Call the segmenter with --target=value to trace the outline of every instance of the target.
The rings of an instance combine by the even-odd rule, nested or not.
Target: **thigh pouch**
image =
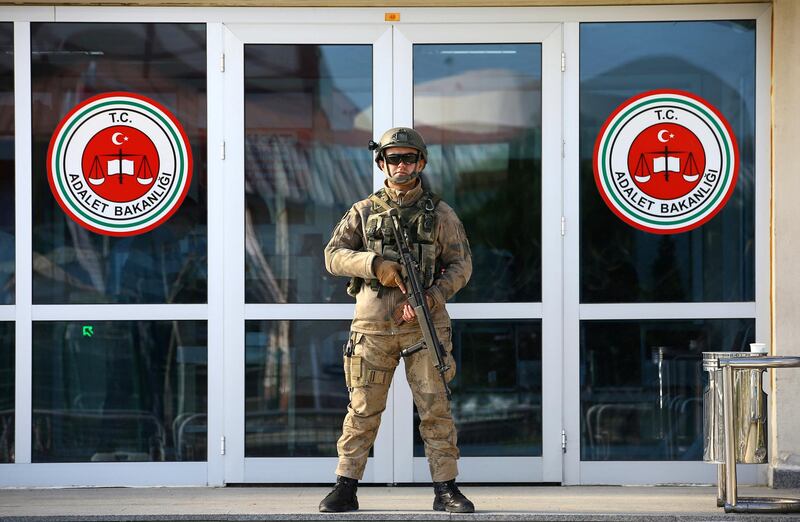
[[[383,369],[372,366],[362,355],[356,355],[356,352],[363,352],[363,333],[353,332],[345,346],[344,355],[344,367],[346,386],[350,389],[367,386],[372,384],[383,385],[388,385],[391,377],[392,370]]]

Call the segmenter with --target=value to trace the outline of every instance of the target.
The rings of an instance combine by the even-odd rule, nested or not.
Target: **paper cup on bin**
[[[769,352],[765,343],[750,343],[750,349],[751,353],[767,354]]]

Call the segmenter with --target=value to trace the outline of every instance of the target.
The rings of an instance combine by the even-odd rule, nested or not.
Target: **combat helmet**
[[[423,138],[416,130],[406,127],[395,127],[385,132],[381,137],[378,143],[371,140],[369,143],[369,149],[375,152],[375,161],[382,159],[384,150],[393,147],[407,147],[415,149],[419,151],[423,160],[427,161],[427,148]]]

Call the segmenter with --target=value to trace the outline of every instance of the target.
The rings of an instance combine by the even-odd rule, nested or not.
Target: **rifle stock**
[[[432,363],[440,375],[448,400],[452,399],[451,392],[447,383],[445,376],[450,367],[446,362],[446,352],[437,335],[421,282],[418,263],[411,252],[409,242],[401,222],[397,209],[393,208],[386,212],[391,221],[395,242],[399,251],[400,263],[405,270],[407,279],[408,300],[415,312],[421,331],[423,339],[418,343],[402,351],[401,356],[406,357],[423,349],[427,349]]]

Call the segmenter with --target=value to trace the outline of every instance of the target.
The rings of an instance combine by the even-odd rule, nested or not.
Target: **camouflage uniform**
[[[352,355],[344,357],[345,373],[351,399],[337,446],[340,461],[335,474],[354,479],[362,478],[368,455],[376,436],[392,377],[400,359],[400,351],[421,340],[421,332],[417,321],[396,325],[392,314],[407,299],[398,288],[381,287],[380,293],[364,283],[357,294],[355,313],[351,328],[351,337],[354,347]],[[447,481],[456,478],[459,453],[456,444],[456,432],[443,384],[426,351],[422,349],[405,360],[406,375],[421,419],[420,430],[433,481]],[[444,303],[467,283],[472,272],[471,254],[463,226],[452,208],[440,200],[435,207],[435,255],[438,269],[432,284],[426,291],[435,300],[431,313],[440,340],[447,350],[450,369],[445,377],[448,382],[455,376],[449,316]],[[339,222],[325,251],[326,268],[333,275],[375,279],[371,266],[378,253],[367,250],[365,223],[374,210],[370,198],[356,203]],[[401,208],[413,205],[425,194],[421,181],[416,186],[404,193],[384,187],[392,205]]]

